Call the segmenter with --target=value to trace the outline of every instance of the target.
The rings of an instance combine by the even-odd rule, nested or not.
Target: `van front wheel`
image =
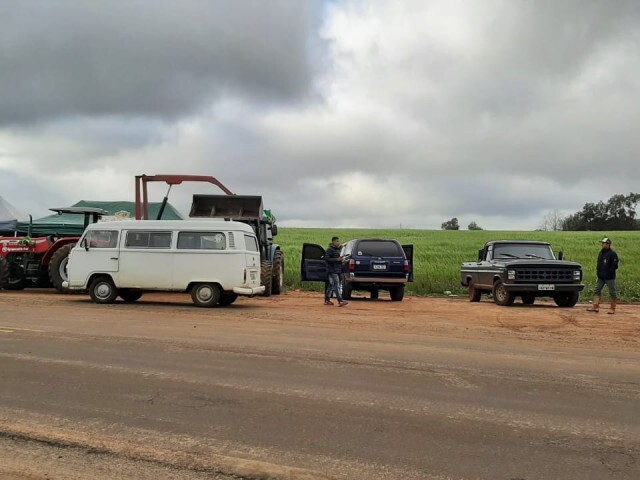
[[[110,277],[104,276],[95,279],[90,283],[89,291],[91,298],[95,303],[106,304],[113,303],[118,295],[118,292],[113,282]]]
[[[222,293],[221,289],[217,284],[207,283],[200,283],[193,286],[191,293],[192,299],[194,304],[199,307],[212,307],[219,303]]]

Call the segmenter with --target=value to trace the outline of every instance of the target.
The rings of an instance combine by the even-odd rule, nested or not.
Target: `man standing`
[[[342,264],[343,258],[340,254],[340,242],[338,237],[333,237],[331,243],[327,249],[324,257],[327,265],[329,285],[325,292],[325,305],[333,305],[331,298],[332,293],[335,292],[340,307],[346,306],[349,303],[344,301],[340,291],[340,277],[342,273]]]
[[[602,248],[598,256],[597,263],[597,276],[598,278],[595,290],[595,295],[592,306],[586,310],[598,313],[601,299],[601,293],[604,286],[607,285],[611,298],[611,302],[608,314],[615,314],[617,302],[616,277],[616,271],[618,268],[619,259],[617,254],[611,247],[611,240],[606,237],[601,240]]]

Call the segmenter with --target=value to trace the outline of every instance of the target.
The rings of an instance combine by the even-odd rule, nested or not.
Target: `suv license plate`
[[[386,270],[386,268],[387,268],[385,264],[373,264],[372,267],[375,270]]]
[[[538,286],[538,290],[551,291],[555,290],[555,285],[553,284],[539,284]]]

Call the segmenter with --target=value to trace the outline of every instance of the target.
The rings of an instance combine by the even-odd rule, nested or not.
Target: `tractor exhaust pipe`
[[[27,235],[30,239],[33,235],[33,219],[31,213],[29,216],[29,225]]]
[[[166,195],[163,199],[160,209],[157,216],[156,220],[161,220],[163,214],[167,204],[170,191],[171,191],[172,185],[169,185],[169,188]]]

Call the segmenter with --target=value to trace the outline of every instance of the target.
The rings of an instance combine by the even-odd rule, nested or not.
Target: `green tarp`
[[[84,227],[84,216],[71,214],[53,214],[33,221],[33,236],[44,236],[48,235],[67,236],[79,236],[83,233]],[[108,211],[110,215],[114,215],[118,212],[124,211],[129,212],[130,218],[135,219],[135,203],[127,201],[118,201],[114,202],[100,201],[86,201],[82,200],[71,207],[87,207],[100,208]],[[162,217],[163,220],[181,220],[184,218],[180,214],[171,204],[167,204]],[[149,203],[149,218],[155,219],[162,204],[158,202],[156,203]],[[20,235],[26,235],[29,227],[29,222],[18,222],[18,231]]]

